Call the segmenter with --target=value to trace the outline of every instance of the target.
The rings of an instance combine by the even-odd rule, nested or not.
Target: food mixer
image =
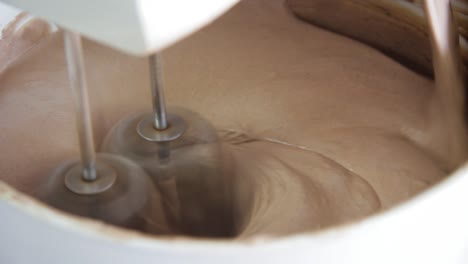
[[[229,212],[223,211],[223,196],[216,193],[225,194],[222,181],[223,165],[216,134],[211,125],[200,116],[187,110],[180,110],[176,113],[167,113],[162,86],[161,62],[157,54],[149,55],[149,65],[151,78],[153,113],[133,115],[127,120],[122,120],[108,135],[101,150],[106,154],[96,154],[93,137],[92,122],[85,68],[80,34],[68,30],[64,35],[68,72],[76,109],[76,120],[80,149],[80,162],[69,160],[53,171],[47,183],[42,184],[38,191],[38,198],[55,207],[78,215],[86,216],[125,227],[161,234],[171,232],[160,228],[166,225],[161,218],[171,219],[172,229],[183,229],[190,234],[205,233],[211,228],[214,236],[223,231],[216,231],[216,221],[229,217]],[[77,29],[90,36],[95,36],[108,45],[119,43],[116,47],[129,52],[144,54],[160,48],[163,43],[152,39],[156,34],[160,39],[165,32],[143,31],[147,28],[155,28],[154,23],[168,23],[145,18],[148,10],[159,10],[158,3],[125,1],[121,6],[111,5],[117,10],[124,10],[124,17],[136,16],[133,26],[124,18],[113,13],[104,12],[108,17],[101,15],[94,17],[98,21],[90,24],[88,20],[78,19],[72,15],[65,15],[59,9],[53,14],[49,8],[41,11],[41,7],[54,5],[50,3],[42,3],[39,7],[28,3],[14,3],[22,8],[47,17],[73,29]],[[150,182],[151,178],[163,194],[157,199],[170,201],[155,201],[171,208],[164,213],[160,210],[155,220],[148,212],[154,210],[152,196],[155,191]],[[209,182],[213,186],[202,186],[199,190],[183,191],[179,196],[176,189],[183,189],[207,180],[199,178],[215,178]],[[197,191],[214,193],[210,203],[197,202]],[[101,26],[94,23],[102,23],[102,27],[112,27],[107,36],[94,31]],[[202,152],[210,164],[205,164],[194,156],[193,152]],[[68,8],[72,12],[90,7],[90,3],[80,2],[75,10]],[[213,8],[222,8],[230,5],[228,0]],[[142,37],[128,36],[137,32],[145,32]],[[180,227],[175,224],[180,222],[186,227]],[[135,10],[127,10],[128,6],[133,6]],[[196,22],[189,27],[197,27]],[[85,24],[76,24],[81,20]],[[147,173],[141,170],[138,166],[142,167]],[[183,213],[188,210],[193,213]]]
[[[456,71],[450,71],[450,73],[454,73],[457,74]],[[163,155],[167,155],[165,154],[164,154],[164,150],[162,154],[160,153],[158,153],[158,155],[160,154]],[[153,66],[154,64],[153,65],[154,61],[154,59],[152,64]],[[450,80],[453,78],[448,78]],[[446,38],[449,39],[451,38]],[[318,253],[317,255],[319,255]],[[437,76],[437,73],[436,74]]]

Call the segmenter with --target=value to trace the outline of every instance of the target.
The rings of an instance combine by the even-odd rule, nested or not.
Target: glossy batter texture
[[[447,141],[440,116],[431,114],[430,108],[437,99],[433,82],[415,73],[377,51],[357,42],[299,21],[291,14],[280,0],[245,0],[213,24],[163,52],[166,89],[168,104],[182,106],[198,112],[212,122],[219,132],[230,168],[230,177],[233,199],[225,206],[232,206],[234,213],[233,234],[241,238],[256,235],[281,235],[314,230],[359,219],[408,199],[441,179],[453,169],[445,158]],[[77,154],[73,109],[68,87],[61,33],[47,34],[47,25],[34,23],[17,32],[10,32],[0,43],[0,131],[0,178],[22,191],[29,192],[60,162]],[[84,45],[97,142],[99,143],[112,126],[125,115],[151,107],[147,60],[125,55],[86,40]],[[11,45],[29,47],[15,52],[23,56],[11,56]],[[30,41],[29,35],[44,32],[40,40]]]

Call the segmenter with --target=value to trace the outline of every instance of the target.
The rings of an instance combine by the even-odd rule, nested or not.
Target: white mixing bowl
[[[360,221],[320,231],[278,238],[257,237],[248,241],[210,240],[182,238],[156,238],[116,228],[93,221],[71,216],[52,209],[21,193],[0,180],[0,263],[8,264],[25,263],[71,264],[86,263],[112,264],[119,263],[257,263],[443,263],[468,263],[468,166],[463,166],[440,183],[412,199],[393,208]],[[0,26],[4,26],[8,20],[15,16],[17,11],[0,7]]]

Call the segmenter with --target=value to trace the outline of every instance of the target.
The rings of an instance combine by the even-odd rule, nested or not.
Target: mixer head
[[[93,181],[86,181],[81,178],[82,167],[79,160],[69,161],[59,166],[44,180],[37,193],[38,198],[50,205],[58,209],[81,216],[88,217],[126,228],[157,234],[163,234],[169,232],[158,195],[145,172],[136,164],[122,157],[108,154],[99,154],[97,161],[97,179]]]
[[[229,172],[228,166],[224,161],[224,154],[215,129],[211,124],[198,114],[184,108],[170,108],[169,124],[174,124],[177,119],[183,132],[178,136],[169,140],[163,136],[157,136],[160,132],[164,136],[165,131],[159,132],[152,127],[153,113],[139,113],[133,114],[119,121],[106,136],[101,149],[104,152],[127,157],[144,168],[160,192],[163,202],[166,206],[166,214],[173,224],[174,229],[183,234],[210,236],[228,236],[230,231],[218,223],[229,223],[231,216],[229,211],[230,205],[229,185],[226,180]],[[140,130],[136,129],[142,122],[151,137],[141,135]]]

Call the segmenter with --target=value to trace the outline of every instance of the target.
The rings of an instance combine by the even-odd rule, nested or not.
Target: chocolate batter
[[[165,67],[166,93],[169,104],[182,106],[199,112],[216,126],[224,143],[224,150],[231,166],[233,199],[234,220],[233,233],[240,238],[256,235],[281,235],[314,230],[359,219],[408,199],[441,179],[466,157],[449,155],[443,119],[448,117],[435,114],[432,108],[439,99],[432,81],[415,73],[377,51],[360,43],[302,22],[289,13],[282,0],[245,0],[216,22],[163,52]],[[61,33],[50,33],[47,23],[33,21],[15,31],[13,26],[6,30],[0,44],[0,147],[0,175],[2,180],[25,192],[29,192],[60,162],[78,154],[72,103],[69,92]],[[118,120],[130,113],[151,108],[147,60],[125,55],[90,41],[84,41],[85,56],[92,101],[97,143]]]

